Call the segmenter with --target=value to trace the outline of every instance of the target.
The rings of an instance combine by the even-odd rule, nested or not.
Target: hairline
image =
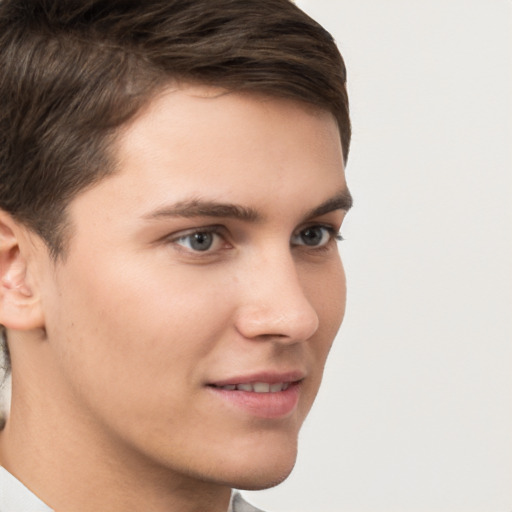
[[[105,180],[122,172],[119,152],[120,148],[120,143],[124,134],[145,114],[150,111],[153,105],[164,95],[191,87],[218,88],[220,93],[212,96],[200,96],[207,100],[214,99],[227,94],[238,94],[253,98],[272,99],[292,102],[304,108],[308,113],[318,116],[326,113],[331,116],[336,126],[341,146],[343,142],[339,123],[333,111],[327,107],[306,100],[293,97],[289,94],[257,89],[229,88],[222,85],[208,82],[171,76],[166,80],[157,85],[149,91],[145,99],[130,117],[112,131],[104,136],[102,141],[105,145],[103,156],[106,162],[107,171],[97,175],[96,179],[80,189],[65,204],[60,216],[59,224],[56,226],[57,234],[53,242],[36,233],[44,242],[54,263],[64,263],[68,254],[69,244],[74,233],[74,225],[69,213],[69,207],[77,197],[98,185]],[[346,166],[346,160],[343,155],[343,162]]]

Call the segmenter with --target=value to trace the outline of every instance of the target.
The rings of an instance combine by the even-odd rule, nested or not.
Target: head
[[[193,387],[198,382],[221,403],[236,379],[273,380],[279,372],[290,370],[291,389],[281,405],[253,403],[260,413],[225,427],[237,452],[257,459],[257,439],[281,447],[283,462],[271,476],[241,477],[238,487],[264,487],[282,480],[293,466],[295,436],[317,392],[325,359],[344,312],[344,278],[329,235],[341,221],[340,213],[350,205],[344,187],[343,164],[348,154],[350,134],[344,63],[330,35],[288,0],[155,0],[141,1],[1,0],[0,5],[0,141],[0,247],[4,298],[17,289],[17,302],[44,304],[14,320],[15,305],[1,307],[7,342],[37,331],[41,349],[41,364],[55,365],[54,393],[61,393],[66,379],[76,375],[74,400],[104,422],[104,432],[117,432],[117,440],[140,450],[151,429],[156,430],[147,450],[156,458],[171,457],[163,444],[166,427],[205,438],[209,445],[219,446],[218,459],[226,448],[213,412],[208,410],[209,434],[195,426],[211,402]],[[281,312],[281,321],[266,310],[260,309],[240,283],[253,274],[254,288],[268,269],[290,297],[297,295],[292,314]],[[130,381],[141,381],[141,389],[128,397],[146,404],[135,411],[134,428],[125,431],[107,411],[113,404],[95,402],[105,385],[119,398]],[[198,393],[199,409],[179,403],[155,422],[151,412],[182,393],[179,383],[190,385],[189,401]],[[81,356],[89,372],[100,359],[111,368],[90,379],[78,370]],[[190,455],[189,444],[171,444],[179,468]],[[165,305],[152,312],[141,306],[140,299],[157,295]],[[168,365],[180,359],[183,371],[177,380],[167,380]],[[176,273],[168,278],[162,275],[170,244]],[[151,376],[123,375],[138,358],[142,374],[149,368]],[[277,249],[285,233],[292,249],[289,261]],[[146,398],[152,378],[167,389]],[[204,341],[193,350],[180,345],[187,336]],[[134,239],[135,214],[149,223]],[[98,262],[93,274],[100,280],[94,284],[85,269],[92,258]],[[290,414],[283,410],[294,401],[301,385],[304,397]],[[234,469],[223,473],[230,486],[241,465],[232,461]],[[219,286],[215,293],[194,288],[201,282]],[[118,413],[129,415],[130,403],[120,400]],[[94,345],[90,339],[114,340],[113,344]],[[23,352],[11,347],[14,366]],[[266,224],[267,232],[241,226]],[[77,397],[83,387],[92,386],[87,397]],[[133,267],[147,269],[123,279]],[[205,158],[220,165],[207,170]],[[235,263],[244,246],[253,247]],[[314,350],[304,343],[319,338]],[[141,256],[152,247],[151,261]],[[190,473],[208,471],[199,464]],[[159,325],[147,326],[157,314]],[[251,397],[240,407],[251,408]],[[280,295],[269,288],[260,293]],[[166,196],[175,197],[170,208]],[[228,343],[235,335],[242,341]],[[131,249],[124,243],[132,236]],[[126,310],[116,317],[117,307]]]

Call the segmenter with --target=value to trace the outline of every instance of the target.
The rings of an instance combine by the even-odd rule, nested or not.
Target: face
[[[274,485],[287,476],[295,462],[298,431],[318,391],[325,361],[345,310],[345,280],[336,240],[348,204],[340,141],[336,123],[330,114],[287,100],[231,93],[198,87],[186,87],[161,94],[121,135],[116,148],[119,171],[77,197],[68,208],[73,230],[64,261],[58,262],[43,282],[45,323],[55,385],[68,400],[64,414],[71,417],[91,446],[99,442],[132,457],[140,464],[148,464],[194,479],[212,481],[240,488],[260,488]]]

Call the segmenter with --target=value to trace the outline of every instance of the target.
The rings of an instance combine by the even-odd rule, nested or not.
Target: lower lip
[[[271,419],[283,418],[289,415],[296,409],[299,400],[300,382],[290,383],[288,389],[278,392],[260,393],[237,390],[227,390],[210,386],[207,388],[212,392],[226,402],[254,416]]]

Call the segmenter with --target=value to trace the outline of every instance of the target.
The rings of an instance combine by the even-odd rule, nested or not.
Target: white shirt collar
[[[26,487],[3,467],[0,467],[0,512],[52,512],[52,510],[39,499]]]
[[[0,512],[52,512],[52,510],[38,498],[25,486],[4,468],[0,466]],[[237,491],[233,491],[231,495],[230,504],[227,512],[262,512],[247,503]]]

